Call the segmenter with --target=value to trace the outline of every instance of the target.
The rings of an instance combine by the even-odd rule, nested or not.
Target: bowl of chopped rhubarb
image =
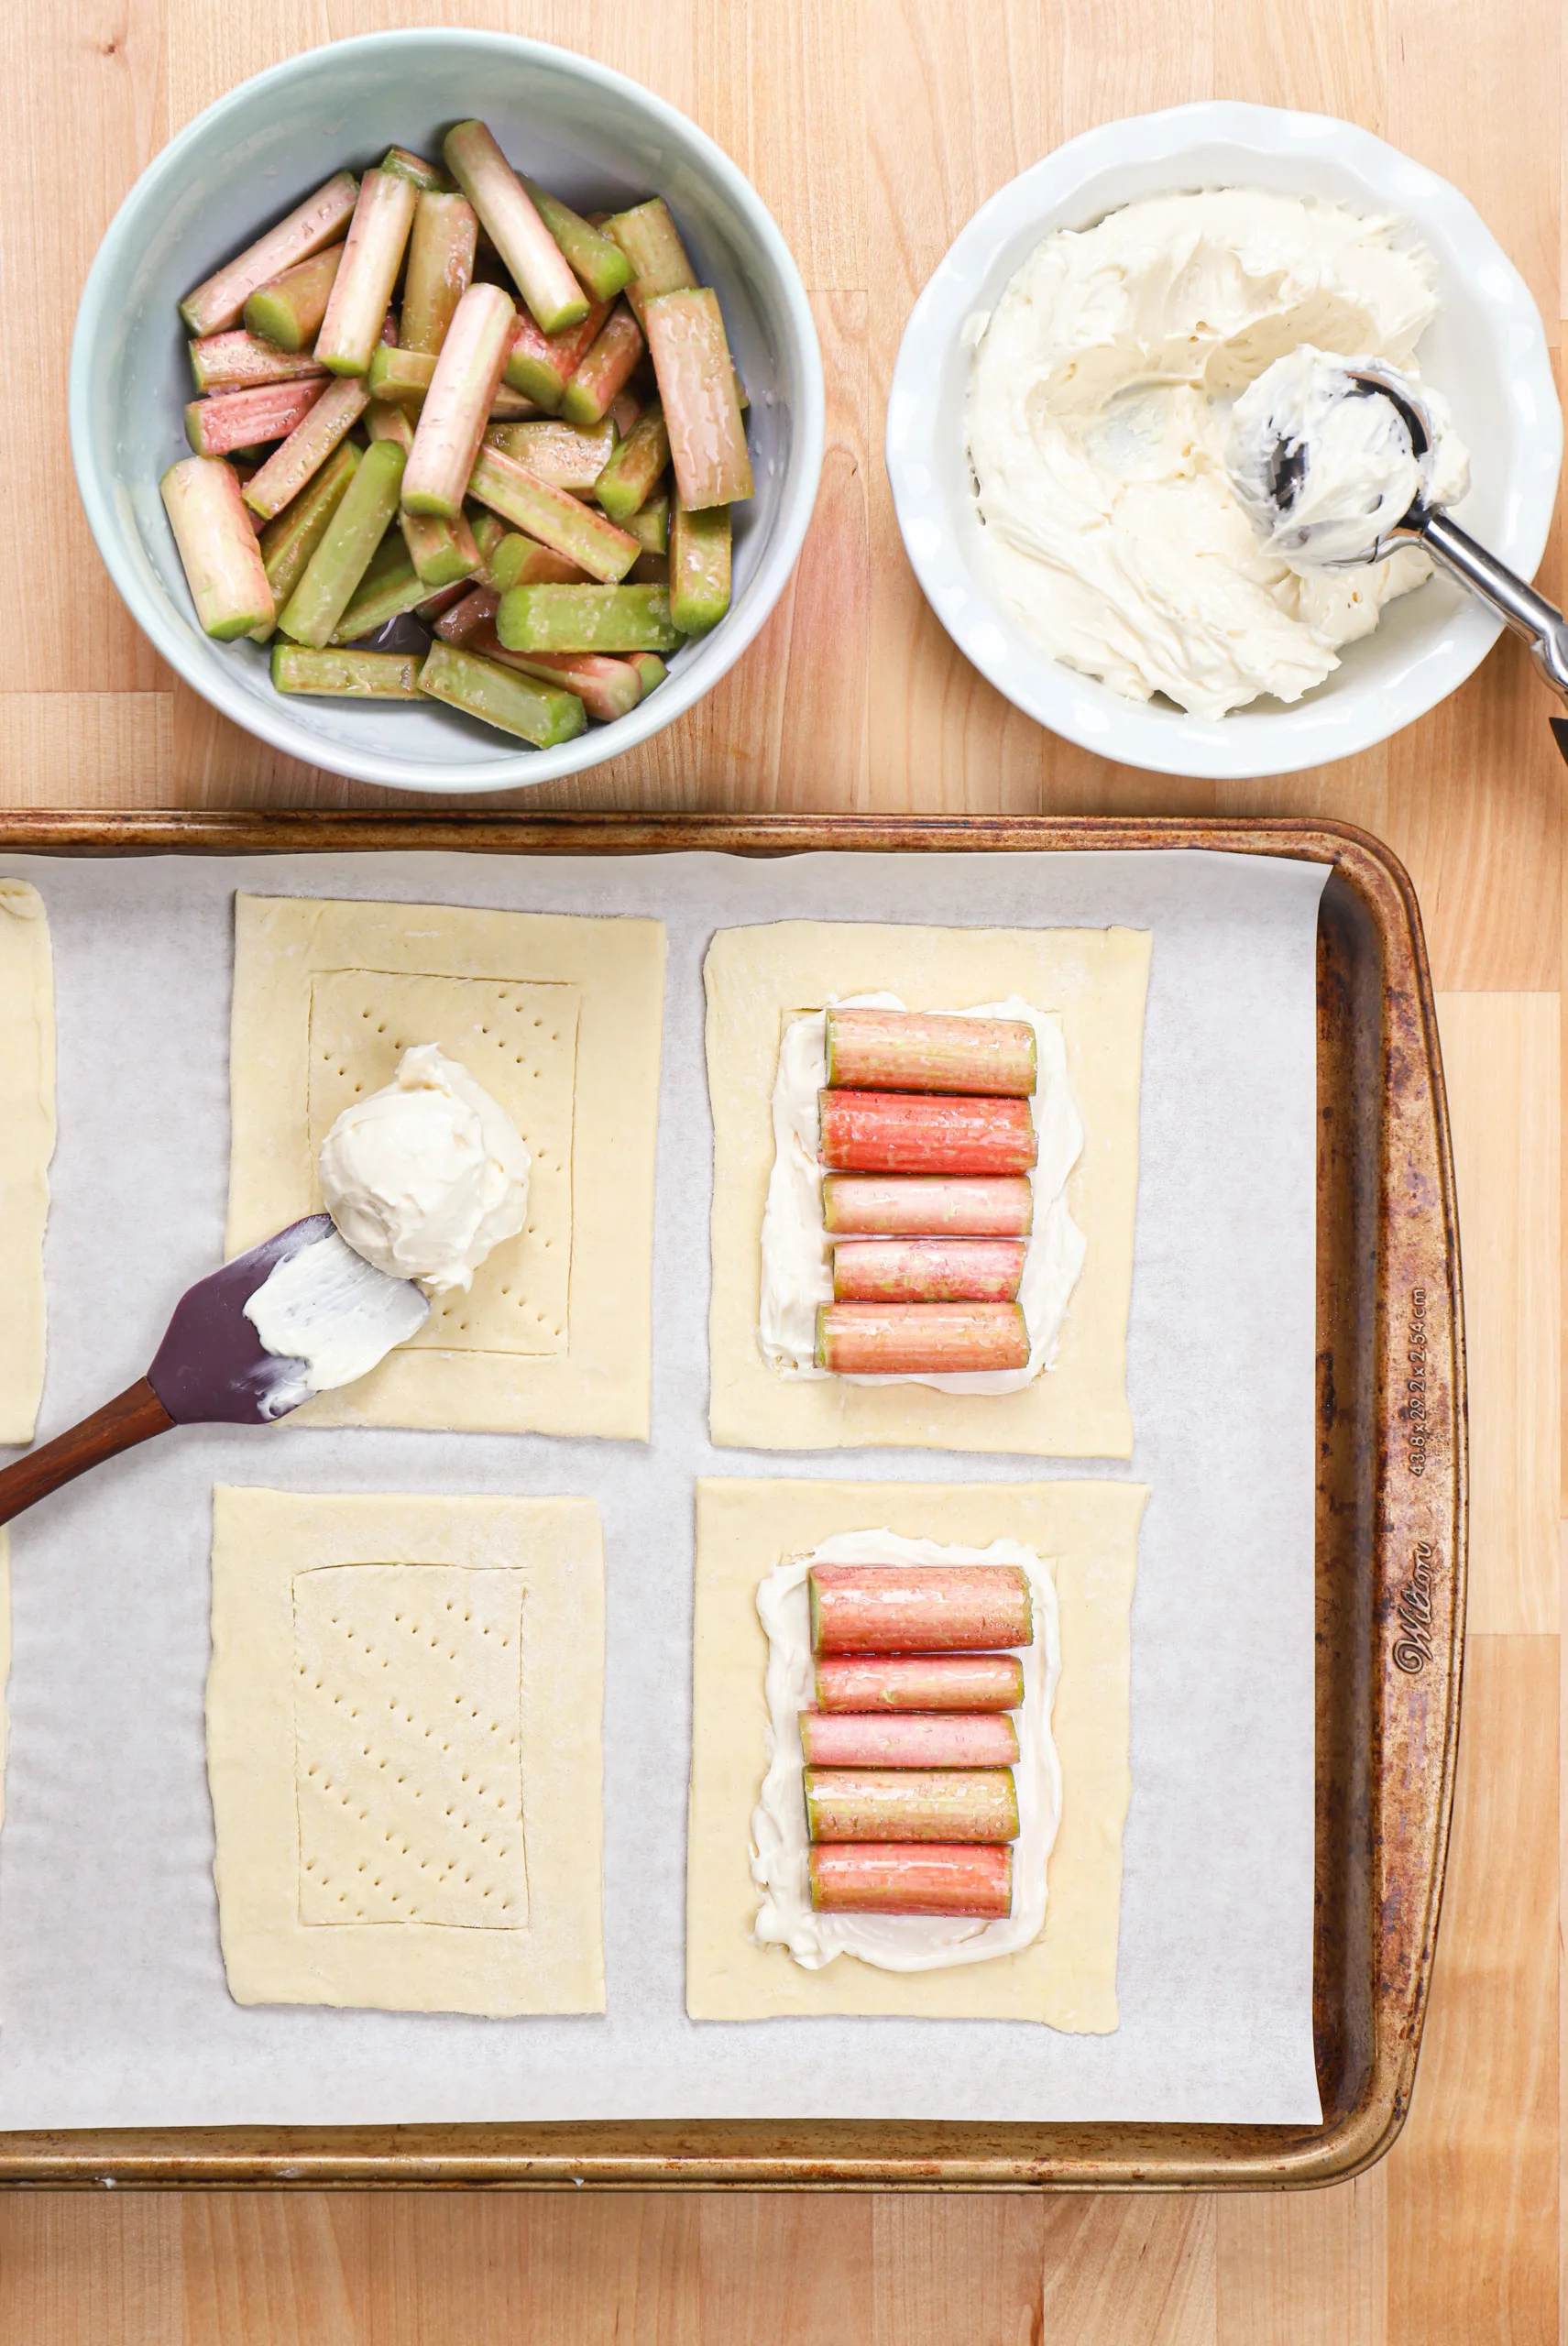
[[[692,707],[740,656],[784,588],[811,517],[822,456],[821,362],[808,300],[780,230],[741,172],[698,128],[652,93],[592,60],[533,40],[479,31],[421,29],[372,35],[311,50],[243,83],[192,122],[141,175],[111,225],[85,284],[72,347],[69,419],[80,491],[101,554],[128,608],[164,658],[222,714],[301,762],[396,788],[450,795],[515,787],[577,773],[632,748]]]

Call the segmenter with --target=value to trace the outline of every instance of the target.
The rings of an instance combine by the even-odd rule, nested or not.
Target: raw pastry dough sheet
[[[44,901],[33,887],[0,878],[0,1446],[31,1442],[44,1378],[46,1332],[43,1251],[49,1203],[49,1168],[55,1141],[55,1049],[51,948]]]
[[[903,927],[861,923],[776,925],[720,934],[707,959],[707,1056],[716,1131],[712,1304],[709,1326],[713,1365],[712,1439],[721,1445],[792,1451],[879,1446],[1126,1459],[1134,1443],[1125,1387],[1127,1307],[1133,1275],[1140,1070],[1151,933],[1122,927],[1036,931]],[[1018,997],[1059,1017],[1085,1135],[1084,1152],[1067,1182],[1068,1205],[1088,1247],[1051,1366],[1015,1394],[982,1396],[943,1392],[915,1383],[876,1387],[838,1379],[788,1378],[770,1367],[758,1351],[762,1223],[775,1152],[772,1106],[782,1030],[799,1011],[883,988],[921,1011]]]
[[[603,1563],[598,1515],[591,1500],[312,1495],[221,1485],[214,1496],[213,1660],[206,1697],[209,1772],[216,1821],[222,1944],[229,1989],[241,2004],[297,2003],[504,2015],[604,2010],[600,1909]]]
[[[1027,856],[162,859],[0,862],[43,891],[55,945],[60,1121],[48,1242],[51,1341],[39,1431],[52,1434],[144,1373],[176,1294],[221,1258],[227,1192],[230,977],[235,892],[663,920],[669,938],[653,1284],[653,1397],[651,1442],[354,1428],[188,1430],[127,1454],[12,1527],[11,1747],[0,1858],[0,2126],[813,2115],[1310,2121],[1318,2113],[1310,2036],[1315,915],[1322,870],[1216,854]],[[685,1903],[696,1477],[1010,1485],[1042,1476],[1146,1485],[1131,1634],[1132,1792],[1124,1833],[1115,2034],[1065,2034],[1030,2022],[842,2017],[693,2023],[685,2012]],[[1128,1386],[1136,1439],[1125,1466],[901,1450],[792,1455],[712,1448],[707,1430],[710,1161],[701,963],[717,928],[778,919],[1151,929]],[[300,1494],[593,1497],[602,1517],[606,1555],[604,2013],[514,2019],[234,2002],[222,1970],[204,1742],[214,1485],[262,1485]]]
[[[1040,2021],[1062,2031],[1105,2034],[1117,2026],[1116,1972],[1123,1829],[1130,1789],[1128,1683],[1138,1526],[1148,1494],[1135,1484],[1091,1482],[1021,1485],[814,1483],[708,1479],[697,1485],[692,1786],[687,1885],[687,2009],[695,2019],[740,2019],[828,2013]],[[1062,1820],[1049,1862],[1047,1923],[1039,1937],[1023,1953],[948,1969],[898,1975],[842,1956],[813,1971],[750,1936],[760,1897],[749,1868],[749,1817],[763,1768],[767,1640],[756,1610],[756,1589],[775,1563],[845,1531],[876,1530],[980,1548],[1006,1538],[1033,1549],[1053,1571],[1060,1615],[1062,1672],[1051,1721],[1064,1781]],[[754,1753],[753,1770],[737,1766],[738,1753]]]

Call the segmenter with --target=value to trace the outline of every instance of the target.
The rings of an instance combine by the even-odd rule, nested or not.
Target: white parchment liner
[[[100,1470],[12,1527],[14,1650],[0,1887],[0,2127],[721,2116],[1318,2121],[1311,2047],[1313,1608],[1314,926],[1324,868],[1245,857],[1154,851],[1070,855],[526,860],[500,856],[0,861],[45,893],[55,947],[60,1047],[60,1137],[48,1246],[50,1354],[40,1438],[54,1433],[143,1374],[178,1292],[220,1259],[225,1192],[232,893],[363,896],[664,918],[670,943],[657,1227],[652,1445],[351,1430],[183,1430]],[[717,1473],[942,1481],[1121,1475],[1149,1483],[1133,1626],[1133,1767],[1115,2035],[1076,2038],[1018,2023],[824,2020],[694,2025],[684,2016],[682,1949],[694,1475]],[[711,1450],[706,1438],[709,1126],[703,1067],[702,953],[716,926],[789,917],[1152,927],[1130,1377],[1138,1446],[1128,1466],[876,1451],[789,1455]],[[605,2018],[506,2021],[234,2005],[219,1961],[203,1735],[212,1484],[219,1480],[302,1489],[589,1493],[604,1513],[609,1581]]]

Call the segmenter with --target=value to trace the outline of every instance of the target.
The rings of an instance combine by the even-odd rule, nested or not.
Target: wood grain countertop
[[[927,612],[902,554],[879,447],[885,390],[907,309],[956,232],[994,189],[1071,134],[1114,116],[1214,95],[1324,111],[1364,124],[1458,184],[1524,272],[1559,343],[1563,27],[1549,0],[12,0],[0,15],[0,109],[10,163],[0,225],[7,312],[0,441],[9,543],[0,654],[9,806],[113,807],[417,804],[294,766],[219,719],[164,668],[125,615],[81,518],[65,438],[65,367],[77,291],[115,205],[173,131],[233,83],[302,48],[381,27],[439,19],[529,32],[602,57],[692,114],[748,171],[780,222],[812,293],[828,369],[828,450],[817,517],[795,580],[761,639],[702,707],[634,754],[581,779],[494,803],[705,808],[1301,814],[1344,817],[1389,840],[1415,877],[1435,968],[1455,1130],[1472,1364],[1474,1499],[1468,1673],[1448,1893],[1424,2051],[1409,2124],[1390,2157],[1352,2186],[1280,2198],[61,2196],[23,2191],[0,2200],[0,2336],[21,2346],[816,2346],[818,2340],[895,2346],[1423,2346],[1559,2337],[1560,994],[1564,771],[1547,732],[1548,698],[1509,641],[1437,713],[1354,762],[1286,780],[1211,785],[1115,769],[1036,729],[970,671]]]

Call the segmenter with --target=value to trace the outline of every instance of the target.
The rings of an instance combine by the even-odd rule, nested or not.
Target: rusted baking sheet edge
[[[1344,2000],[1364,2012],[1359,2044],[1319,1992],[1320,2072],[1337,2059],[1342,2086],[1324,2085],[1328,2121],[1320,2128],[1105,2123],[1038,2125],[829,2121],[39,2132],[0,2135],[0,2181],[15,2187],[285,2187],[920,2190],[1289,2188],[1340,2182],[1375,2162],[1396,2136],[1408,2109],[1430,1980],[1446,1853],[1457,1733],[1465,1557],[1464,1370],[1453,1173],[1430,975],[1413,888],[1391,851],[1352,827],[1294,819],[840,816],[156,811],[120,816],[30,810],[0,816],[0,852],[81,855],[312,853],[403,850],[539,854],[1065,851],[1151,848],[1295,856],[1336,866],[1352,922],[1375,940],[1383,997],[1369,1087],[1378,1094],[1377,1234],[1399,1291],[1379,1283],[1376,1321],[1377,1422],[1354,1433],[1376,1456],[1365,1805],[1372,1813],[1373,1877],[1364,1885],[1370,1957]],[[1320,952],[1320,1025],[1334,1016],[1332,953]],[[1326,1475],[1332,1395],[1320,1400],[1320,1484]],[[1320,1947],[1325,1943],[1322,1852],[1332,1842],[1320,1791]],[[1320,1504],[1320,1595],[1325,1577]]]

